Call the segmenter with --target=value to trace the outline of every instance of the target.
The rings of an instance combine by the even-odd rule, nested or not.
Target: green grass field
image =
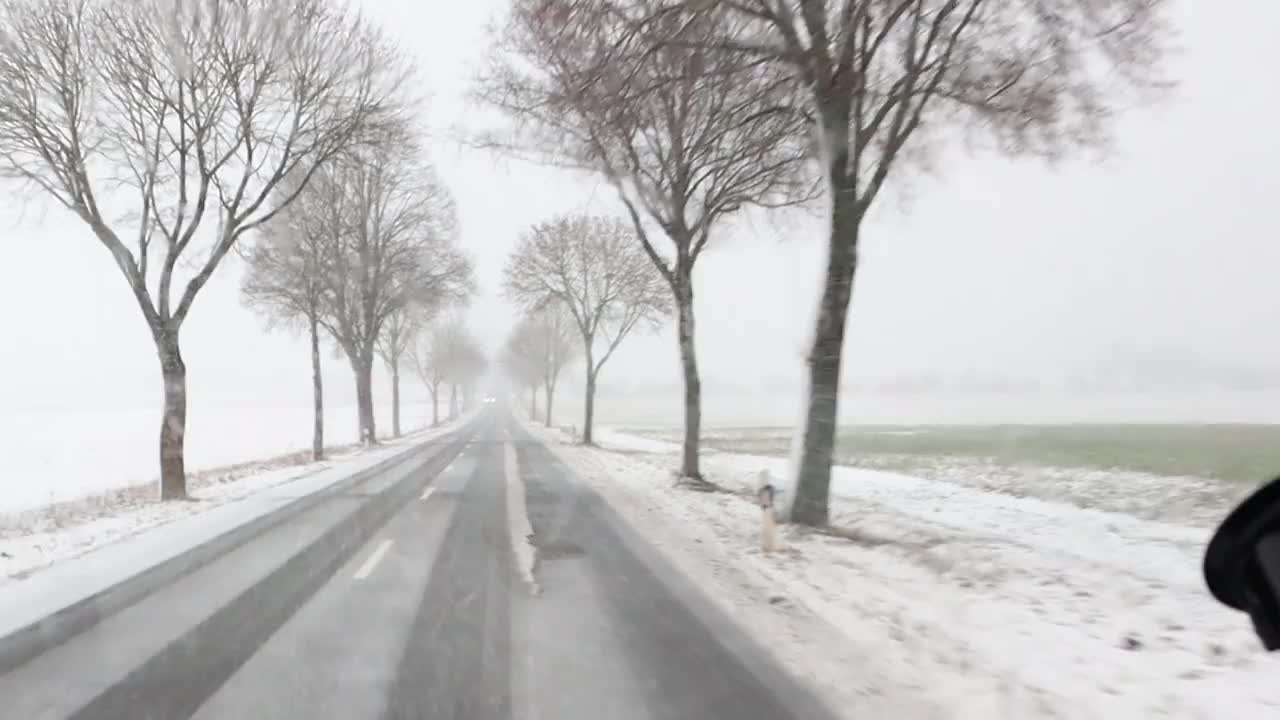
[[[883,465],[890,456],[909,466],[911,456],[968,458],[1004,466],[1038,466],[1132,471],[1161,475],[1184,475],[1252,485],[1280,474],[1280,425],[1021,425],[1017,426],[864,426],[842,429],[837,440],[838,463]],[[706,446],[726,451],[776,455],[788,452],[791,432],[783,428],[721,428],[704,432]],[[678,441],[679,432],[641,430],[644,435]]]
[[[1257,484],[1280,474],[1280,426],[1256,425],[1044,425],[1040,426],[936,426],[844,428],[838,435],[836,457],[838,464],[894,472],[986,490],[1129,514],[1149,519],[1212,527]],[[789,452],[790,432],[783,428],[713,428],[704,432],[704,446],[721,451],[779,456]],[[629,432],[677,442],[682,434],[672,430],[636,429]]]

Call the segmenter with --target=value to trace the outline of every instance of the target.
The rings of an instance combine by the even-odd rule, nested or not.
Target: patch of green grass
[[[1134,471],[1160,475],[1184,475],[1252,485],[1280,474],[1280,425],[1208,424],[1122,425],[917,426],[913,427],[868,426],[841,429],[837,439],[837,462],[854,465],[878,456],[944,456],[979,459],[1001,465],[1023,465]],[[790,431],[784,428],[711,429],[704,434],[705,446],[726,451],[771,455],[787,454],[790,442]],[[640,431],[646,435],[679,441],[679,432]]]

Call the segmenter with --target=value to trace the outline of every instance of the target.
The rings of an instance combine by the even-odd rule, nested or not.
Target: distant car
[[[495,402],[495,398],[492,396],[486,396],[483,401],[483,402],[487,404],[491,404]]]

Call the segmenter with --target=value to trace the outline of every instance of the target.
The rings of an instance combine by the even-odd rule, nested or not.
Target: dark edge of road
[[[430,573],[396,676],[393,680],[383,716],[384,720],[407,720],[425,718],[472,718],[487,720],[506,720],[511,717],[510,646],[511,597],[514,575],[507,524],[503,424],[496,419],[472,441],[482,448],[475,468],[457,499],[457,506]]]
[[[193,628],[72,715],[72,720],[172,720],[191,716],[243,663],[383,525],[462,451],[468,438],[458,436],[475,429],[475,422],[449,434],[445,447],[427,459],[423,467],[365,502],[311,544]],[[410,458],[417,460],[419,452],[413,451]],[[379,466],[383,472],[393,464]]]
[[[330,497],[344,493],[367,480],[404,464],[420,461],[433,450],[455,444],[459,437],[474,431],[478,422],[473,419],[461,427],[405,453],[395,456],[311,495],[299,498],[230,531],[209,540],[55,612],[0,639],[0,675],[4,675],[94,626],[102,620],[129,606],[159,588],[171,583],[250,541],[272,528],[312,508]]]
[[[707,716],[721,717],[723,711],[734,717],[802,718],[806,720],[833,720],[838,717],[817,693],[791,674],[771,652],[721,609],[693,581],[673,565],[596,491],[580,481],[548,444],[512,422],[521,468],[543,466],[564,481],[575,480],[573,487],[551,488],[545,471],[538,480],[529,483],[530,494],[561,494],[560,502],[574,505],[570,512],[579,516],[575,541],[588,542],[593,531],[600,540],[586,553],[601,573],[630,574],[624,586],[600,588],[623,640],[644,658],[672,703],[672,711],[686,711],[700,705],[709,712],[708,702],[715,700],[716,688],[707,687],[708,671],[715,673],[721,700]],[[678,617],[683,610],[694,623],[655,622],[644,628],[633,625],[639,614],[663,620]],[[750,689],[751,684],[767,692],[738,696],[723,690]],[[673,656],[670,647],[681,647]],[[744,675],[755,683],[746,683]]]

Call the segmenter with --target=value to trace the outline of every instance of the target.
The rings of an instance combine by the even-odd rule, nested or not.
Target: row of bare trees
[[[466,300],[473,289],[471,261],[457,248],[457,226],[452,198],[403,127],[361,150],[336,157],[314,175],[289,206],[274,218],[243,253],[249,267],[241,290],[246,303],[274,321],[307,326],[311,349],[314,415],[313,456],[323,457],[324,440],[320,334],[322,329],[344,354],[354,373],[360,439],[369,444],[377,442],[372,381],[375,358],[383,360],[391,377],[392,435],[401,436],[401,367],[411,360],[420,373],[425,366],[422,337],[437,316]],[[430,386],[434,396],[439,384]]]
[[[35,196],[53,200],[85,223],[86,234],[110,254],[149,329],[158,358],[165,402],[159,436],[162,498],[186,496],[184,449],[187,402],[187,371],[179,336],[196,300],[218,267],[245,237],[277,219],[339,155],[359,156],[412,112],[407,93],[412,67],[380,32],[340,3],[329,0],[199,0],[118,2],[114,0],[2,0],[0,10],[0,174],[21,184]]]
[[[1054,159],[1075,148],[1104,146],[1116,107],[1162,87],[1161,62],[1170,42],[1166,0],[513,0],[509,18],[496,37],[493,61],[478,83],[478,96],[510,117],[510,125],[484,138],[485,145],[596,174],[615,188],[632,223],[630,245],[640,248],[662,280],[678,314],[678,338],[685,385],[684,475],[699,479],[700,384],[695,349],[693,268],[705,250],[742,208],[788,205],[825,195],[829,223],[825,271],[805,373],[805,410],[795,437],[790,519],[815,526],[827,523],[829,486],[847,317],[865,218],[889,181],[928,166],[940,151],[957,144]],[[542,230],[523,241],[508,277],[508,293],[525,307],[540,307],[544,295],[566,301],[555,261],[526,271],[535,257],[554,258]],[[588,357],[588,418],[594,380]]]
[[[576,335],[584,366],[584,414],[581,441],[592,444],[595,396],[600,373],[625,338],[634,331],[657,328],[670,313],[670,296],[663,280],[640,247],[630,223],[616,218],[586,215],[562,215],[530,227],[519,240],[504,269],[503,290],[508,299],[527,313],[508,343],[509,371],[530,386],[539,375],[547,386],[547,420],[548,424],[556,376],[570,358],[569,351],[556,348],[553,362],[550,346],[564,342],[562,336]]]
[[[440,423],[440,404],[442,391],[447,387],[449,391],[448,417],[452,419],[457,416],[468,402],[466,396],[473,394],[476,381],[488,371],[488,360],[481,346],[466,330],[462,322],[455,317],[441,322],[420,326],[408,349],[409,356],[418,377],[430,394],[432,405],[432,426]]]
[[[556,301],[526,315],[514,327],[503,350],[502,361],[509,376],[530,392],[530,417],[535,420],[538,413],[537,392],[542,389],[544,400],[544,425],[551,427],[556,386],[561,372],[578,354],[577,334],[572,320],[563,303]]]

